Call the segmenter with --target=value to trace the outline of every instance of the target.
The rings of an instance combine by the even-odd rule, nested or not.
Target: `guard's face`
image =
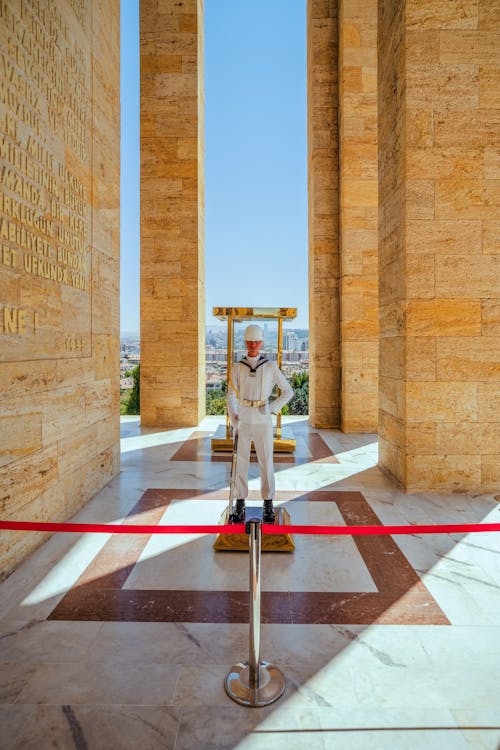
[[[258,355],[263,344],[263,341],[251,341],[247,340],[246,342],[247,352],[248,356],[253,357],[258,356]]]

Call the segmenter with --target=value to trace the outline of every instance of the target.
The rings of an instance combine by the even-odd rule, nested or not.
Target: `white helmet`
[[[255,324],[251,324],[246,327],[244,337],[245,341],[263,341],[264,337],[262,328],[258,325]]]

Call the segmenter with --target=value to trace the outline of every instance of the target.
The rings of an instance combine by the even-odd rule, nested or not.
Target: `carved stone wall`
[[[141,423],[145,425],[196,426],[205,415],[204,244],[203,151],[203,5],[201,0],[161,0],[140,0],[141,45]]]
[[[486,0],[465,0],[448,4],[437,0],[382,0],[379,6],[380,287],[381,325],[380,376],[380,464],[408,489],[491,490],[500,484],[500,322],[499,161],[500,127],[500,4]]]
[[[22,0],[0,0],[0,169],[2,180],[0,207],[0,517],[15,520],[63,520],[71,516],[117,472],[119,464],[119,1],[96,3],[86,0]],[[42,539],[42,535],[2,532],[0,546],[0,575],[7,575]]]

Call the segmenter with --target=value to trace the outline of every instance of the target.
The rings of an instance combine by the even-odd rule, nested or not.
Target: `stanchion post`
[[[260,520],[251,520],[248,525],[250,534],[249,545],[250,562],[249,569],[249,585],[250,599],[249,603],[250,607],[249,616],[249,653],[250,685],[255,688],[259,687],[260,644],[261,590],[260,573],[261,575],[261,550],[262,532]]]
[[[281,671],[272,664],[260,660],[261,561],[262,525],[260,519],[251,519],[247,524],[247,533],[249,533],[249,552],[250,562],[249,571],[249,658],[247,662],[240,662],[232,667],[225,679],[225,689],[230,698],[243,705],[254,707],[261,707],[274,702],[282,695],[285,689],[285,678]]]

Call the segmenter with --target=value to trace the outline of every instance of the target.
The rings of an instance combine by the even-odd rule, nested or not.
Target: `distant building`
[[[211,372],[207,373],[206,380],[206,386],[207,390],[214,390],[220,387],[223,380],[225,379],[219,372]]]
[[[206,346],[206,363],[212,363],[219,362],[226,363],[227,353],[226,349],[222,349]]]
[[[300,341],[294,332],[287,332],[283,334],[283,349],[287,351],[297,351],[300,347]]]

